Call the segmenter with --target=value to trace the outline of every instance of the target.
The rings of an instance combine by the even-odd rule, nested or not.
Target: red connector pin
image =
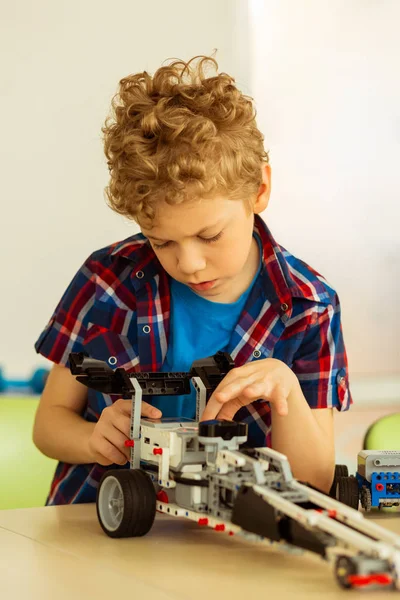
[[[157,494],[156,499],[160,502],[169,503],[168,495],[167,494],[164,490],[160,490]]]

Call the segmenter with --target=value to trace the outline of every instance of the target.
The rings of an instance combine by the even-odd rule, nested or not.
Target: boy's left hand
[[[241,367],[237,367],[228,372],[212,394],[201,417],[201,421],[216,419],[231,419],[240,408],[260,399],[268,400],[279,415],[284,416],[288,414],[288,404],[287,400],[294,387],[299,385],[298,379],[289,367],[283,362],[277,359],[268,358],[247,363]]]

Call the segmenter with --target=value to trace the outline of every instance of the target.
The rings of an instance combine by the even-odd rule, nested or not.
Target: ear
[[[269,164],[262,164],[262,182],[259,189],[256,200],[253,207],[253,213],[258,214],[262,212],[267,208],[269,201],[271,190],[271,168]]]

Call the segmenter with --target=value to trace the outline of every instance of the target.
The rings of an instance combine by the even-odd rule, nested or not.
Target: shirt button
[[[139,271],[136,273],[136,277],[139,279],[143,278],[144,277],[144,273],[143,271]]]
[[[282,303],[280,309],[281,307],[281,309],[283,312],[287,311],[289,307],[288,308],[288,304],[284,303]]]
[[[255,358],[259,358],[261,356],[261,352],[259,350],[255,350],[253,353],[253,357]]]
[[[143,328],[143,332],[145,333],[149,333],[151,330],[150,326],[146,325]]]
[[[110,356],[108,360],[108,363],[112,366],[116,365],[117,363],[117,358],[114,356]]]

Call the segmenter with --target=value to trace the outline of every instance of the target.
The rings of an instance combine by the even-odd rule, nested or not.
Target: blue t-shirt
[[[100,249],[91,254],[73,278],[35,344],[36,351],[55,363],[67,366],[70,352],[85,352],[93,358],[104,361],[114,368],[122,368],[132,372],[182,371],[191,367],[192,359],[207,357],[219,350],[227,350],[238,368],[250,362],[272,358],[283,361],[298,378],[304,396],[311,409],[335,408],[346,411],[352,402],[349,388],[347,359],[342,332],[340,306],[336,292],[319,273],[275,242],[267,226],[259,215],[254,215],[254,230],[262,244],[262,266],[247,290],[237,302],[229,304],[211,303],[183,287],[184,296],[179,294],[179,287],[162,267],[143,234],[139,233],[119,242]],[[107,467],[97,464],[71,464],[59,462],[47,501],[49,505],[95,501],[98,484],[105,471],[117,465]],[[249,424],[249,446],[271,446],[271,417],[268,401],[260,400],[240,409],[234,418]],[[82,416],[88,422],[97,423],[103,410],[118,398],[90,389]],[[182,407],[177,396],[159,398],[164,415],[194,414],[194,392],[193,400],[185,401]],[[175,354],[181,343],[182,335],[185,343],[182,362]],[[212,321],[213,327],[208,339],[206,335]]]
[[[198,295],[187,286],[171,278],[171,322],[170,341],[166,357],[161,370],[163,372],[189,371],[195,360],[208,357],[219,351],[226,351],[233,331],[238,321],[254,283],[258,276],[261,268],[262,244],[258,234],[252,233],[258,242],[260,260],[258,270],[246,291],[234,303],[219,303],[208,300]],[[195,418],[196,404],[196,394],[191,383],[191,395],[162,396],[146,397],[145,400],[161,410],[163,417],[178,417]]]

